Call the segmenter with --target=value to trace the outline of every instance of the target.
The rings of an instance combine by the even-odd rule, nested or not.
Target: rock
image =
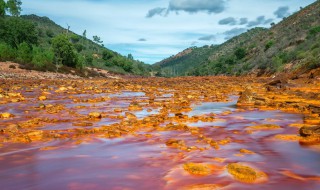
[[[312,136],[302,137],[299,139],[299,144],[304,145],[312,145],[319,144],[320,142],[320,135],[310,135]]]
[[[182,140],[172,139],[168,139],[170,140],[166,141],[166,144],[168,147],[177,148],[185,147],[186,146],[184,141]]]
[[[4,130],[6,133],[15,133],[19,132],[19,126],[16,124],[11,124],[7,126]]]
[[[315,136],[320,136],[320,126],[316,126],[312,127],[301,127],[299,131],[299,132],[302,137]]]
[[[248,183],[255,183],[263,181],[267,178],[267,175],[263,172],[259,171],[248,166],[243,165],[238,163],[230,163],[232,164],[228,164],[227,169],[230,174],[237,180],[241,182]]]
[[[255,103],[255,97],[254,99],[255,94],[249,89],[244,90],[246,91],[241,92],[240,96],[237,103],[237,106],[253,106]]]
[[[123,110],[119,108],[115,108],[114,111],[114,112],[118,112],[118,113],[123,111]]]
[[[198,184],[194,185],[190,185],[182,188],[182,190],[218,190],[223,188],[223,186],[218,184]]]
[[[126,112],[125,114],[126,118],[130,120],[134,120],[138,118],[133,114],[129,112]]]
[[[240,153],[247,154],[256,154],[254,152],[246,149],[240,149]]]
[[[10,113],[6,112],[5,113],[1,113],[0,116],[0,118],[2,118],[6,119],[14,117],[14,115]]]
[[[41,96],[37,98],[41,101],[48,99],[47,98],[46,96],[45,96]]]
[[[311,105],[310,103],[309,108],[310,109],[312,113],[317,114],[319,114],[320,117],[320,106],[318,105]]]
[[[244,128],[247,130],[274,130],[281,129],[281,127],[277,125],[273,124],[260,124],[262,125],[251,126]]]
[[[93,123],[87,122],[79,122],[71,124],[74,126],[78,126],[85,127],[93,126]]]
[[[299,141],[301,137],[297,136],[299,135],[284,134],[277,134],[279,135],[275,135],[274,138],[278,140],[287,141]]]
[[[267,85],[271,86],[275,86],[279,88],[281,88],[285,86],[288,82],[286,79],[282,78],[280,79],[276,79],[266,84]]]
[[[43,137],[43,131],[39,130],[33,130],[35,131],[31,131],[27,133],[26,132],[26,136],[32,141],[38,141],[42,139]]]
[[[212,170],[208,164],[196,163],[187,163],[183,165],[184,170],[193,175],[204,176],[210,175],[212,172]]]
[[[128,108],[129,111],[142,111],[143,109],[140,105],[133,103],[135,104],[130,104]]]
[[[102,118],[102,117],[101,113],[97,112],[92,112],[87,115],[91,118]]]

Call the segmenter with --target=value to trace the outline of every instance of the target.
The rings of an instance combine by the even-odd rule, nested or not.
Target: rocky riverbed
[[[320,189],[320,137],[319,133],[320,117],[320,82],[317,78],[312,79],[304,78],[292,80],[283,80],[263,78],[209,77],[185,77],[170,79],[159,78],[133,79],[83,79],[53,80],[49,79],[37,80],[28,79],[24,80],[10,79],[0,80],[0,175],[0,183],[3,189],[184,189]]]

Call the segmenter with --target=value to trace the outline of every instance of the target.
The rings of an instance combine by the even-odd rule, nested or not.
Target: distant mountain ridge
[[[104,47],[99,37],[98,38],[99,40],[95,42],[86,36],[86,31],[83,32],[83,35],[79,35],[71,31],[70,28],[67,29],[60,26],[47,17],[42,17],[35,15],[11,16],[5,15],[0,18],[0,61],[11,61],[20,63],[27,69],[44,71],[69,72],[72,70],[77,69],[86,75],[86,68],[96,68],[106,70],[112,73],[120,74],[149,76],[152,70],[151,66],[140,61],[134,59],[132,55],[124,56],[107,48]],[[58,57],[57,59],[53,45],[54,38],[64,36],[67,40],[65,44],[69,43],[72,47],[68,53],[75,55],[73,60],[76,60],[77,64],[76,66],[68,66],[74,68],[67,68],[66,64],[61,65],[59,70],[57,63]],[[29,26],[35,38],[31,43],[25,40],[27,33],[31,31],[22,28],[27,28],[24,26]],[[12,41],[17,41],[14,46],[10,44],[5,35],[13,39]]]
[[[231,39],[220,45],[215,45],[200,47],[195,47],[189,48],[178,54],[170,57],[153,65],[158,71],[158,75],[173,77],[171,76],[200,75],[254,75],[258,76],[263,75],[269,75],[284,72],[303,72],[315,68],[320,67],[320,13],[320,0],[302,9],[298,12],[284,19],[280,23],[273,25],[270,29],[260,28],[255,28]]]

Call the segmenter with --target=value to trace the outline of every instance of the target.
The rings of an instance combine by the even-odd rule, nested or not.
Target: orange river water
[[[67,189],[73,190],[98,189],[123,190],[140,189],[152,190],[163,189],[182,189],[190,185],[211,184],[221,185],[221,189],[279,189],[283,190],[320,189],[320,180],[316,176],[320,176],[320,145],[304,146],[295,141],[280,141],[273,138],[277,134],[297,134],[298,128],[290,127],[289,124],[296,123],[303,123],[303,115],[286,113],[280,111],[240,110],[236,109],[236,97],[231,97],[231,101],[227,102],[205,103],[192,105],[193,110],[187,113],[189,116],[216,113],[217,122],[209,122],[185,123],[189,126],[201,127],[206,135],[216,140],[228,137],[232,139],[232,143],[222,146],[219,151],[212,148],[207,150],[184,151],[167,147],[164,142],[171,138],[178,138],[191,145],[196,144],[197,138],[189,133],[178,131],[151,132],[152,138],[148,137],[142,132],[137,135],[111,139],[101,138],[93,134],[82,138],[82,142],[78,143],[79,139],[64,139],[45,142],[34,142],[26,144],[14,143],[4,144],[0,149],[0,189],[7,190],[39,190],[44,189],[48,190]],[[233,179],[226,170],[219,173],[206,176],[192,176],[183,170],[182,165],[187,162],[213,163],[222,167],[229,163],[240,162],[257,167],[268,175],[268,181],[257,184],[250,184],[242,183]],[[131,92],[125,92],[117,95],[117,100],[106,105],[97,105],[97,111],[113,107],[127,107],[131,98],[141,99],[145,98],[143,93]],[[283,128],[277,130],[259,131],[250,134],[245,131],[245,127],[264,123],[276,124]],[[32,106],[32,102],[21,107],[17,102],[1,108],[0,112],[8,111],[18,116],[27,106]],[[43,126],[40,130],[64,129],[73,128],[70,122],[60,124],[50,124]],[[56,97],[52,102],[65,104],[71,110],[75,105],[71,102],[67,102]],[[133,112],[140,118],[156,113],[157,109],[151,112],[143,111]],[[118,121],[106,118],[93,125],[111,124]],[[257,153],[248,155],[238,155],[241,147]],[[49,146],[57,148],[45,151],[40,148]],[[225,162],[217,162],[215,158],[222,158]],[[80,114],[87,114],[88,110],[81,110]],[[58,115],[59,117],[67,119],[68,115]],[[284,175],[292,172],[295,175]],[[224,114],[227,110],[231,114]],[[3,121],[2,126],[7,124]],[[202,146],[200,142],[197,146]],[[13,119],[19,120],[19,117]]]

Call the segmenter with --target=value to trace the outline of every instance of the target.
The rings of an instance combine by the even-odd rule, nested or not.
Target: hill
[[[158,69],[159,74],[165,76],[202,75],[245,75],[252,74],[256,76],[286,72],[303,73],[320,66],[319,58],[320,52],[320,0],[302,9],[298,12],[283,20],[269,29],[258,28],[252,29],[240,35],[235,37],[220,45],[215,46],[193,47],[176,56],[171,57],[155,64],[154,67]]]
[[[19,17],[7,16],[0,17],[0,61],[14,61],[24,65],[22,66],[32,70],[51,71],[68,72],[71,70],[67,67],[75,67],[84,72],[86,76],[88,72],[86,68],[97,68],[107,70],[112,73],[148,76],[151,70],[151,66],[139,61],[134,60],[132,56],[123,56],[118,53],[104,47],[99,41],[99,36],[95,42],[87,38],[85,34],[79,35],[69,30],[58,25],[48,18],[34,15],[24,15]],[[66,39],[65,43],[59,43],[63,45],[67,43],[70,45],[70,49],[69,53],[73,55],[68,63],[74,61],[74,64],[64,64],[57,66],[58,59],[57,58],[53,42],[55,38],[58,43]],[[13,41],[17,41],[18,42],[10,43]],[[30,38],[34,39],[28,41]]]

